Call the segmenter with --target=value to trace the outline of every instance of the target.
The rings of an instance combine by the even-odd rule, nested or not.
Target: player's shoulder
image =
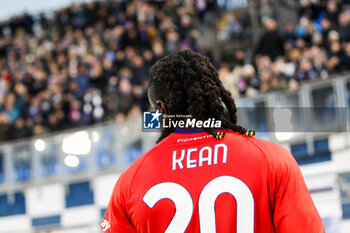
[[[286,161],[293,160],[293,157],[288,150],[284,147],[277,143],[266,140],[253,136],[254,137],[249,137],[232,132],[227,134],[230,137],[240,138],[243,143],[251,147],[255,147],[256,150],[260,151],[260,152],[266,159],[269,163],[275,163],[281,161]]]
[[[289,153],[287,149],[281,145],[277,143],[273,142],[263,139],[256,137],[251,137],[247,139],[249,140],[255,145],[261,149],[268,152],[272,153],[277,152],[282,153],[287,152]]]
[[[227,129],[223,130],[226,132],[225,137],[229,137],[230,139],[246,141],[244,142],[252,146],[256,146],[256,147],[261,149],[265,149],[270,150],[268,149],[286,150],[284,147],[276,143],[263,139],[259,138],[255,136],[249,136],[243,135],[237,132],[233,132],[232,130],[225,130]]]
[[[293,156],[286,148],[279,144],[274,142],[269,141],[255,137],[253,137],[249,140],[253,143],[263,151],[270,164],[274,165],[278,167],[283,166],[293,166],[293,167],[297,166],[297,164]]]

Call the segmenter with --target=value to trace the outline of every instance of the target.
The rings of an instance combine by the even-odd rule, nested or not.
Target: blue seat
[[[29,165],[25,164],[20,165],[22,166],[17,167],[16,172],[17,173],[16,180],[19,181],[26,181],[30,179],[31,177],[31,171]]]
[[[350,219],[350,203],[343,203],[342,205],[343,219]]]
[[[54,215],[56,216],[52,216],[37,218],[33,218],[32,221],[32,226],[38,227],[39,226],[57,225],[59,225],[61,221],[61,216],[59,215]]]
[[[106,208],[102,208],[101,210],[100,208],[100,215],[103,220],[104,217],[106,212]]]
[[[4,168],[3,155],[4,154],[0,153],[0,183],[3,183],[4,181]]]
[[[25,197],[23,193],[15,193],[14,195],[14,199],[13,203],[10,202],[9,197],[8,195],[4,194],[5,195],[0,195],[0,217],[11,216],[13,215],[24,214],[26,213],[25,204]]]
[[[295,158],[297,160],[304,157],[308,156],[307,145],[306,143],[300,143],[302,144],[297,144],[291,145],[291,152],[292,154]]]
[[[328,138],[324,139],[316,140],[314,142],[314,154],[310,155],[308,153],[307,148],[307,144],[305,143],[291,145],[291,152],[295,158],[299,165],[303,165],[307,164],[320,162],[327,161],[331,159],[331,154],[329,150],[328,139]]]
[[[315,140],[314,143],[315,153],[317,154],[330,156],[329,143],[328,138],[324,138],[326,139]]]
[[[51,161],[41,165],[40,171],[40,175],[44,177],[48,177],[57,174],[58,170],[58,166],[59,166],[58,162],[55,160],[51,160]]]
[[[68,208],[85,205],[90,205],[94,203],[94,198],[92,190],[90,188],[90,183],[91,182],[88,181],[84,182],[76,183],[68,185],[68,190],[65,200],[66,198],[66,208]]]

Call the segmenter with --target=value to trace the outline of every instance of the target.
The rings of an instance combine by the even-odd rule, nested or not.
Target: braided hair
[[[241,134],[245,133],[246,129],[236,124],[237,122],[237,111],[234,100],[232,98],[230,92],[225,89],[220,79],[216,70],[207,57],[189,50],[185,50],[167,56],[159,60],[152,68],[152,76],[149,85],[148,94],[150,99],[154,100],[162,100],[167,106],[168,115],[189,115],[193,118],[204,121],[210,118],[221,121],[224,128],[232,130]],[[161,135],[157,142],[166,137],[176,129],[170,127],[168,128],[163,128]],[[204,128],[204,131],[216,137],[216,130],[212,128]],[[223,103],[226,107],[229,114],[229,120],[225,116]]]

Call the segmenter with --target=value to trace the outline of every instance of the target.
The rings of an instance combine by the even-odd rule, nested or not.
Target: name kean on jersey
[[[204,164],[209,166],[218,164],[219,161],[224,164],[227,163],[227,157],[228,149],[226,144],[222,143],[221,144],[217,144],[213,147],[205,146],[199,149],[197,148],[193,148],[183,149],[180,151],[176,151],[178,150],[173,151],[172,162],[172,170],[187,168],[187,169],[191,168],[202,167]]]

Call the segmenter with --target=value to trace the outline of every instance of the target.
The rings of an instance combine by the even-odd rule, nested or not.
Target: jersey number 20
[[[203,189],[199,197],[198,206],[200,229],[200,233],[216,233],[215,212],[214,205],[218,196],[223,193],[229,193],[235,197],[237,205],[237,233],[254,233],[254,199],[250,190],[246,184],[237,178],[230,176],[220,176],[209,182]],[[149,189],[142,199],[151,209],[159,201],[163,199],[170,199],[174,203],[176,210],[174,217],[166,229],[165,233],[184,233],[191,219],[193,212],[193,202],[191,196],[187,190],[179,184],[172,182],[164,182],[156,185]]]

